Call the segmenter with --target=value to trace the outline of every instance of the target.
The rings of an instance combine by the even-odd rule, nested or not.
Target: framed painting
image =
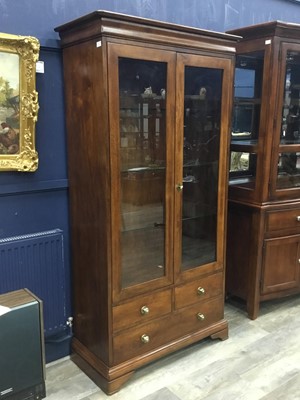
[[[39,108],[38,101],[38,94],[36,90],[36,63],[38,60],[40,47],[39,42],[36,38],[29,36],[23,36],[0,33],[0,171],[16,171],[31,172],[36,170],[38,166],[38,156],[35,146],[35,127]]]

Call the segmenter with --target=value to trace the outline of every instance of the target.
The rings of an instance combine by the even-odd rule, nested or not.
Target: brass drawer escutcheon
[[[182,183],[178,183],[176,186],[177,191],[180,192],[183,190],[183,184]]]

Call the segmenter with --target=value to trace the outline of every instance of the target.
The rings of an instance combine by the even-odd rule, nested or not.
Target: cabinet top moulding
[[[227,31],[226,33],[233,35],[241,35],[244,40],[252,40],[258,38],[265,38],[271,36],[276,36],[288,38],[295,39],[299,42],[300,32],[300,24],[281,21],[270,21],[272,22],[267,22],[259,24],[253,25],[248,26]]]
[[[190,47],[196,49],[203,49],[211,51],[220,51],[231,54],[235,53],[236,42],[241,38],[238,35],[228,34],[191,27],[160,21],[111,12],[98,10],[72,21],[55,28],[55,31],[58,32],[61,38],[61,46],[65,47],[88,40],[105,37],[109,37],[119,39],[129,39],[156,44],[164,44],[169,46],[184,47]]]

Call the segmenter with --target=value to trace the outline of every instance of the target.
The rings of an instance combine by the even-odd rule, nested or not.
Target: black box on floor
[[[19,290],[0,295],[0,400],[37,400],[45,397],[45,368],[43,326],[42,301],[35,296],[27,289]]]

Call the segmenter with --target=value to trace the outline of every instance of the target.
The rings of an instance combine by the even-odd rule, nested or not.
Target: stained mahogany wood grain
[[[210,335],[225,338],[229,328],[224,318],[224,270],[229,137],[233,81],[233,65],[237,36],[211,32],[107,12],[95,12],[57,28],[61,38],[63,53],[68,143],[68,166],[69,170],[72,250],[72,268],[74,311],[74,331],[73,350],[78,364],[107,393],[115,392],[135,369],[159,357]],[[175,185],[182,180],[184,77],[184,65],[220,69],[222,73],[222,84],[218,186],[217,240],[216,259],[191,271],[182,271],[180,263],[180,233],[181,201]],[[160,151],[165,152],[166,168],[163,175],[139,185],[128,181],[121,173],[120,136],[120,106],[118,65],[120,57],[165,63],[167,67],[167,90],[164,127],[166,133],[165,144]],[[157,232],[156,238],[164,248],[164,262],[154,267],[163,267],[159,274],[153,275],[151,260],[155,255],[145,252],[144,257],[151,261],[146,277],[147,263],[139,257],[141,268],[131,268],[138,250],[137,242],[148,245],[141,235],[138,242],[130,232],[129,245],[122,251],[121,232],[127,233],[125,227],[128,221],[120,212],[122,190],[127,202],[132,203],[137,199],[140,206],[158,199],[164,204],[164,241]],[[178,311],[173,307],[176,285],[192,284],[193,280],[215,273],[217,277],[208,284],[212,299],[193,304]],[[140,337],[145,328],[150,329],[151,337],[150,347],[141,346]],[[140,317],[140,307],[150,305],[149,318]],[[123,259],[129,260],[128,269],[121,269]],[[197,319],[197,312],[205,314],[203,322]],[[135,269],[140,276],[131,279],[130,275]],[[187,304],[180,300],[182,307]],[[151,197],[147,191],[151,187]]]
[[[280,136],[282,125],[282,103],[284,90],[286,83],[286,58],[288,50],[300,52],[299,34],[300,25],[274,21],[234,30],[230,33],[242,35],[243,39],[237,44],[237,54],[253,53],[257,51],[264,53],[264,60],[258,146],[254,150],[257,154],[257,160],[255,184],[247,187],[237,184],[230,185],[227,245],[227,260],[226,291],[245,300],[249,318],[256,319],[259,313],[259,305],[261,301],[289,295],[300,291],[299,263],[299,239],[300,227],[297,218],[300,214],[300,191],[298,187],[288,188],[277,188],[279,154],[283,152],[298,151],[298,146],[283,146],[280,142]]]

